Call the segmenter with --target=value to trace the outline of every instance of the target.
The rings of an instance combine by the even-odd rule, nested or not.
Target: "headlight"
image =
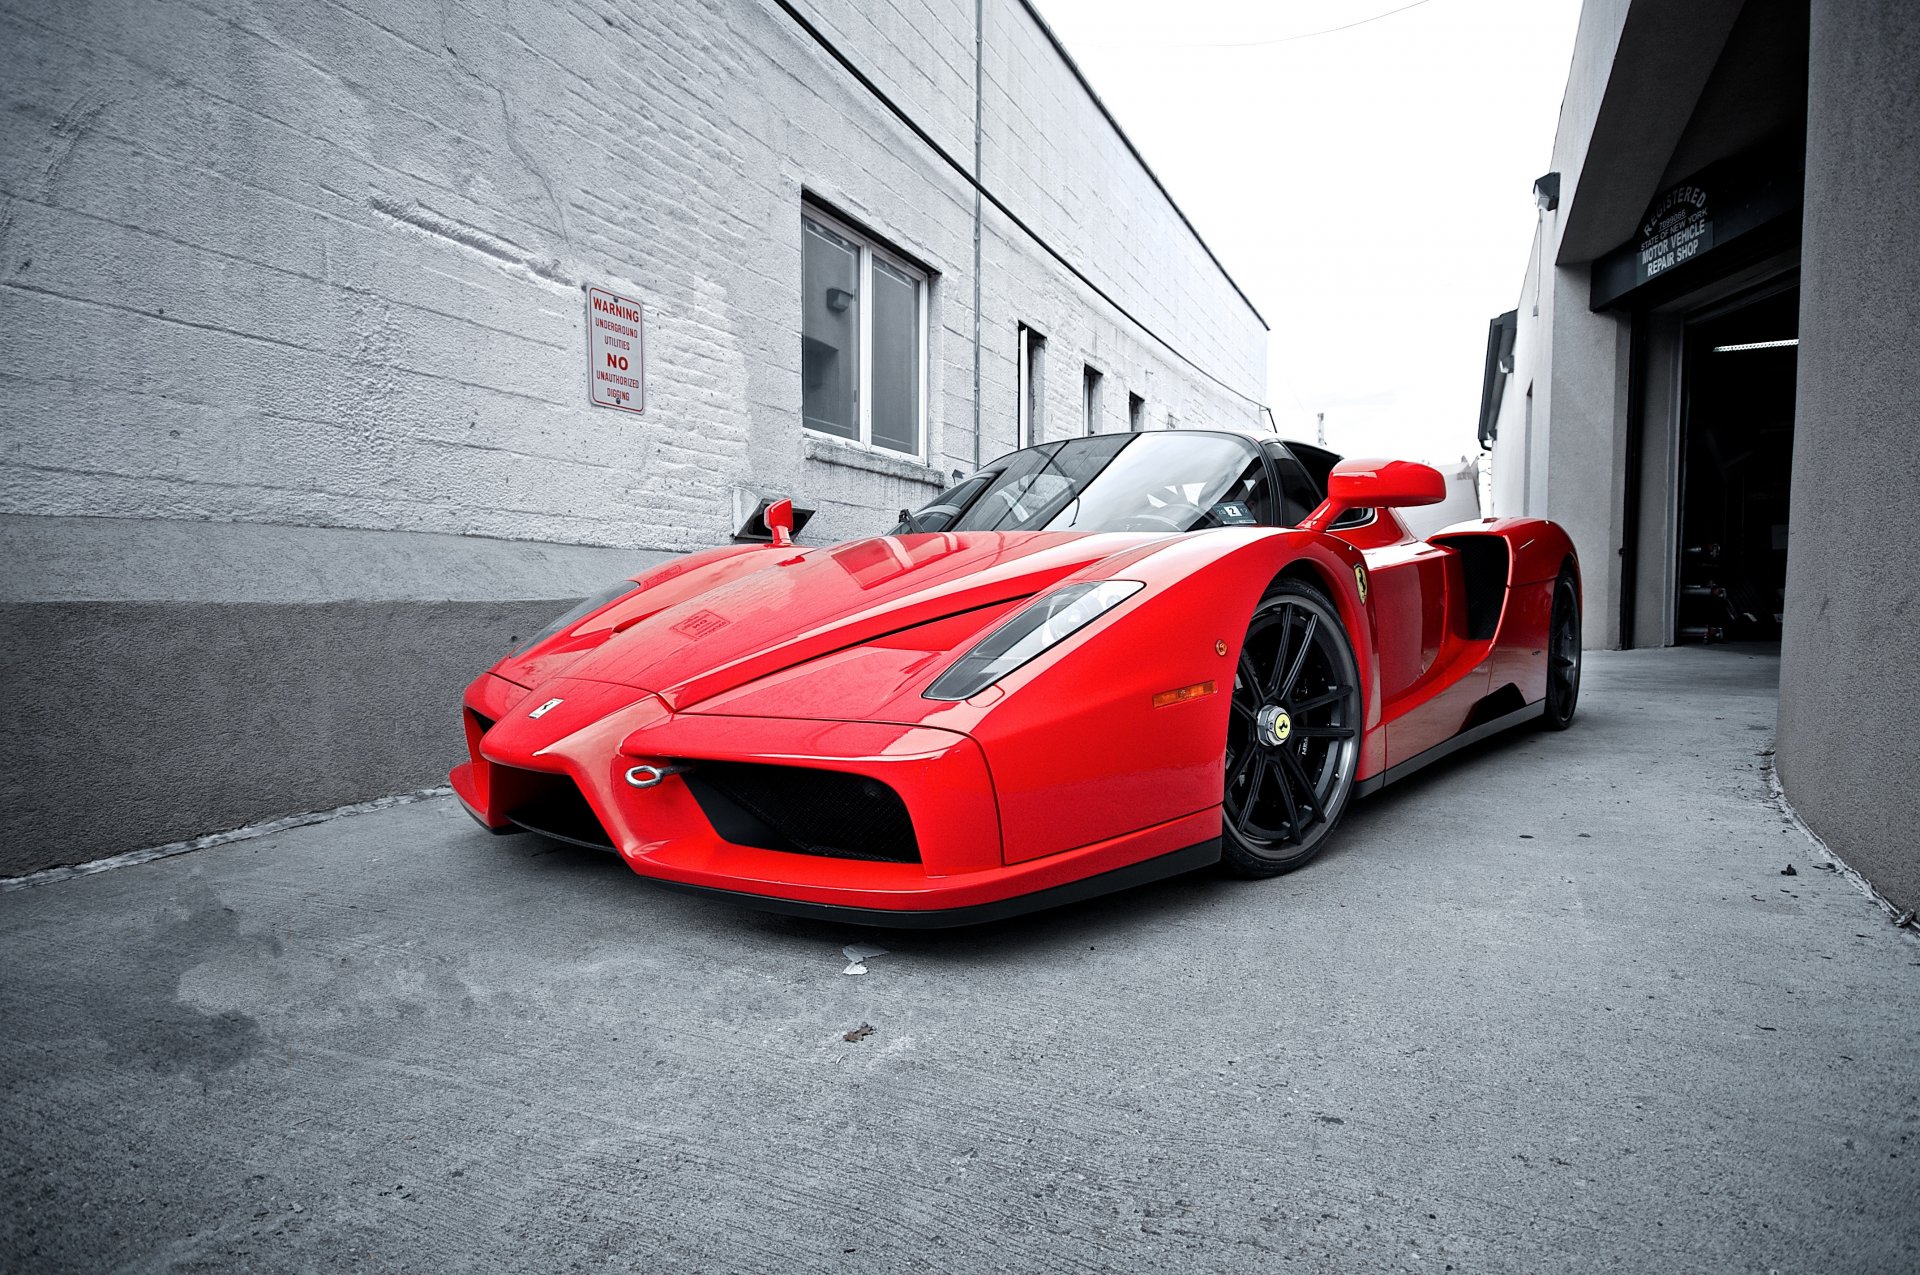
[[[640,588],[632,579],[623,579],[612,586],[583,600],[580,604],[559,617],[540,632],[512,652],[511,656],[518,656],[575,624],[581,620]]]
[[[1004,677],[1099,617],[1144,587],[1140,581],[1103,581],[1070,585],[1039,598],[975,645],[925,691],[924,698],[947,701],[965,700]]]

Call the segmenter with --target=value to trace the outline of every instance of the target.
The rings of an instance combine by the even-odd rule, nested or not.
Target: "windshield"
[[[1012,531],[1017,530],[1182,532],[1210,527],[1256,524],[1266,484],[1264,463],[1254,443],[1235,435],[1169,432],[1094,436],[1051,443],[1013,453],[966,480],[903,520],[896,531]]]

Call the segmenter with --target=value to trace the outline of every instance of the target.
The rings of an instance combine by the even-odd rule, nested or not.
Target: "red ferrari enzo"
[[[642,876],[768,909],[901,927],[963,924],[1041,908],[1216,863],[1247,877],[1297,869],[1325,846],[1349,802],[1473,741],[1532,719],[1564,729],[1574,714],[1581,664],[1579,564],[1567,534],[1544,519],[1477,519],[1416,540],[1394,510],[1443,499],[1442,475],[1407,461],[1343,461],[1316,448],[1206,431],[1081,437],[1015,451],[963,480],[885,535],[822,548],[793,545],[788,501],[767,511],[774,541],[699,552],[641,573],[583,604],[475,680],[463,698],[469,761],[451,772],[455,792],[480,824],[614,851]]]

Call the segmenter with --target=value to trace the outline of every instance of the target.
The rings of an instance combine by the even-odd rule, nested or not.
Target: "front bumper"
[[[626,689],[616,693],[634,702],[601,716],[593,704],[617,692],[603,684],[560,685],[558,699],[583,702],[592,720],[561,737],[527,728],[526,690],[489,674],[475,681],[465,698],[470,760],[452,771],[453,790],[476,820],[492,831],[511,831],[531,785],[559,775],[576,787],[613,850],[639,875],[759,908],[883,925],[951,926],[1047,907],[1202,866],[1218,858],[1218,808],[1059,853],[1022,861],[1004,851],[991,771],[979,744],[965,734],[922,726],[670,713],[657,699]],[[905,804],[917,844],[918,862],[882,862],[745,845],[722,838],[688,781],[704,763],[767,765],[866,776],[887,786]],[[629,784],[625,775],[639,765],[689,769],[642,789]]]

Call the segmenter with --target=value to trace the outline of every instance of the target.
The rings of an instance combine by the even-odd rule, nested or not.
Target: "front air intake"
[[[508,821],[525,830],[555,840],[593,849],[612,851],[615,847],[612,839],[573,780],[568,776],[496,766],[494,782],[498,791],[512,791],[512,804],[505,816]]]
[[[748,763],[700,762],[683,778],[718,835],[735,844],[818,856],[880,862],[919,863],[920,855],[910,815],[898,794],[886,784],[869,776],[808,768]]]

